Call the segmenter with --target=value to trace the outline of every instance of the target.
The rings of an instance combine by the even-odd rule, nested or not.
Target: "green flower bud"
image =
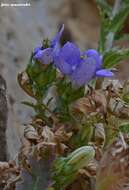
[[[84,146],[82,147],[81,147],[76,150],[69,155],[69,159],[67,163],[67,164],[74,165],[74,169],[76,170],[80,169],[85,166],[89,164],[89,162],[93,159],[95,155],[95,151],[93,147],[91,146]]]
[[[65,187],[74,181],[77,175],[79,169],[83,168],[83,167],[88,165],[90,161],[94,158],[95,154],[95,151],[93,147],[91,146],[84,146],[77,149],[73,152],[69,154],[66,158],[62,157],[59,158],[55,161],[53,173],[54,187],[57,189],[63,188]]]

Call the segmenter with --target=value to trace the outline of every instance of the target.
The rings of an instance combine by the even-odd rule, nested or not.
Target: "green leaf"
[[[32,81],[32,83],[37,83],[35,84],[39,87],[37,88],[41,88],[45,87],[45,86],[50,84],[55,80],[56,76],[56,70],[53,66],[53,64],[49,64],[47,65],[43,64],[40,62],[36,60],[33,60],[33,54],[31,57],[28,65],[26,71],[29,77]],[[47,43],[47,41],[43,42],[46,43]]]
[[[118,34],[120,35],[116,35],[114,40],[124,41],[129,40],[129,34]]]
[[[127,103],[129,103],[129,93],[127,93],[123,95],[122,99]]]
[[[113,48],[111,49],[107,52],[104,53],[103,64],[104,68],[112,68],[117,65],[120,61],[127,59],[129,56],[129,49],[122,49],[118,50],[118,49]]]
[[[35,98],[38,100],[42,100],[42,99],[46,94],[48,91],[49,87],[51,87],[51,86],[55,80],[56,76],[56,71],[55,66],[54,68],[52,64],[46,65],[45,65],[39,62],[40,61],[31,60],[27,67],[26,71],[30,80],[31,84],[31,88],[32,88],[35,95]]]
[[[123,0],[122,2],[125,6],[128,5],[129,5],[129,0]]]
[[[119,127],[120,131],[124,133],[129,133],[129,122],[126,122],[122,123]]]
[[[30,79],[32,80],[42,72],[44,68],[43,65],[44,64],[39,63],[41,62],[35,61],[31,59],[31,60],[28,65],[26,69],[26,71]]]
[[[103,11],[107,13],[109,16],[111,13],[112,8],[111,7],[106,1],[102,0],[96,0],[97,5],[102,9],[103,9]]]
[[[101,21],[100,35],[99,39],[100,37],[99,41],[99,45],[98,49],[100,53],[103,53],[105,49],[105,47],[106,37],[109,31],[110,21],[109,19],[106,15],[104,11],[102,11],[104,10],[100,11]]]
[[[115,39],[118,32],[120,32],[127,17],[129,13],[129,4],[128,0],[127,1],[122,1],[120,9],[118,10],[117,11],[115,15],[112,13],[114,13],[114,9],[105,1],[101,0],[96,0],[97,3],[101,9],[100,13],[101,19],[101,25],[100,34],[99,47],[98,49],[100,53],[103,53],[106,48],[110,47]]]
[[[91,140],[91,139],[93,136],[94,129],[93,124],[89,122],[89,124],[87,121],[86,123],[81,125],[80,127],[79,125],[79,129],[78,133],[73,135],[71,139],[71,143],[74,147],[78,147],[86,145],[88,145],[88,144]]]
[[[66,78],[63,78],[63,79],[56,83],[57,87],[58,99],[58,103],[56,111],[57,112],[61,115],[60,116],[61,121],[66,122],[64,121],[69,121],[71,118],[71,114],[69,112],[69,105],[76,100],[84,96],[84,87],[78,88],[77,89],[72,87],[72,86],[71,82],[68,82]]]
[[[83,146],[70,153],[66,158],[62,157],[58,158],[55,162],[54,164],[53,171],[53,179],[55,183],[54,184],[55,189],[58,190],[63,189],[68,185],[74,181],[77,175],[78,170],[88,165],[90,161],[94,158],[95,154],[94,148],[91,146]]]
[[[53,82],[54,82],[54,81],[56,77],[56,69],[52,66],[54,65],[49,64],[51,65],[47,65],[49,66],[41,72],[36,76],[34,80],[35,80],[36,83],[40,88],[45,87]]]
[[[119,32],[122,28],[126,18],[127,18],[127,17],[129,13],[129,5],[125,5],[127,6],[123,6],[120,10],[119,12],[118,10],[118,12],[111,21],[110,28],[110,32],[115,32],[113,33]]]
[[[35,109],[35,104],[31,102],[27,101],[22,101],[21,103],[34,109]]]
[[[67,104],[69,104],[80,98],[84,95],[84,87],[77,88],[77,89],[72,87],[72,86],[71,82],[68,82],[64,79],[58,83],[57,86],[58,89],[57,89],[59,96],[62,100],[63,101]]]

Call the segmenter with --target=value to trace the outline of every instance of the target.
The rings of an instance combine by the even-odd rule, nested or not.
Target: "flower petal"
[[[78,47],[73,43],[69,42],[68,42],[61,48],[60,53],[60,55],[62,58],[63,59],[69,64],[72,66],[74,66],[78,64],[78,62],[79,64],[81,60],[80,55],[80,51]]]
[[[61,37],[64,30],[64,24],[63,24],[60,30],[56,35],[51,42],[51,47],[54,48],[57,44],[58,43],[59,43]]]
[[[59,57],[55,57],[54,61],[54,65],[63,73],[61,74],[70,74],[72,72],[72,68],[70,64],[68,64],[65,60],[58,56]]]
[[[94,59],[92,58],[87,58],[86,60],[82,61],[72,74],[71,76],[70,74],[70,78],[73,84],[73,85],[80,86],[78,87],[85,85],[86,83],[87,85],[89,81],[94,78],[96,69],[96,63]]]
[[[36,46],[38,47],[34,48],[34,55],[38,53],[38,51],[40,51],[42,47],[43,46]]]
[[[101,70],[96,71],[96,76],[101,77],[112,77],[114,74],[109,70],[105,69],[101,69]]]
[[[40,61],[44,64],[48,64],[52,62],[53,60],[52,52],[52,48],[47,48],[43,50],[39,50],[37,54],[33,56],[35,57],[34,58]]]
[[[86,51],[85,52],[88,57],[93,57],[91,56],[95,57],[93,56],[99,56],[99,52],[98,54],[97,50],[93,49],[89,49]]]
[[[55,66],[64,74],[69,74],[76,69],[77,64],[79,64],[81,60],[80,55],[80,51],[78,47],[72,43],[68,42],[58,51],[58,55],[57,56],[57,52],[53,51],[53,55],[54,61]]]
[[[84,55],[88,56],[86,57],[91,57],[95,59],[96,61],[96,69],[100,69],[102,65],[102,55],[99,54],[97,50],[93,49],[90,49],[86,51],[85,50]]]

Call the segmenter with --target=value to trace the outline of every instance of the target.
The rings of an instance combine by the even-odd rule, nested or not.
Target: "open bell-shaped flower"
[[[55,65],[63,74],[68,76],[74,85],[78,86],[79,87],[89,83],[89,81],[96,77],[112,77],[113,75],[113,73],[109,70],[103,68],[102,65],[103,64],[102,59],[102,55],[99,54],[96,50],[92,49],[90,49],[82,53],[80,53],[80,51],[78,47],[74,44],[70,42],[67,42],[60,50],[57,56],[54,57],[54,63]]]
[[[76,45],[72,43],[68,42],[60,49],[60,51],[58,55],[54,57],[54,63],[57,68],[64,74],[68,74],[68,75],[72,73],[76,68],[79,63],[80,63],[81,59],[81,55],[80,51]]]
[[[113,74],[110,70],[106,69],[103,69],[102,66],[103,62],[102,61],[102,57],[96,50],[90,49],[85,52],[85,56],[84,57],[78,65],[75,70],[70,76],[71,81],[72,79],[73,84],[78,86],[82,86],[89,83],[90,81],[96,77],[112,77],[113,75]]]

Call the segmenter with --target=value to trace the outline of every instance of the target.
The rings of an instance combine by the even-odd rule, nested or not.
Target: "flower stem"
[[[112,12],[110,19],[112,20],[119,11],[121,7],[122,0],[115,0]],[[106,43],[106,49],[110,50],[109,49],[113,46],[113,44],[115,33],[111,31],[110,31],[107,36]]]

